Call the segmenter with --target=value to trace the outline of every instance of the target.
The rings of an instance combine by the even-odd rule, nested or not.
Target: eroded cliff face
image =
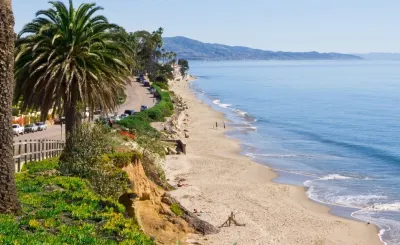
[[[178,241],[182,244],[187,244],[185,241],[189,233],[194,233],[185,220],[171,212],[170,206],[161,201],[165,191],[148,179],[144,171],[141,161],[138,159],[122,169],[127,172],[127,173],[132,183],[134,183],[132,187],[133,194],[128,194],[127,198],[121,198],[124,205],[132,205],[131,208],[126,208],[129,214],[134,214],[139,224],[147,235],[154,238],[157,243],[164,244],[174,244]]]
[[[136,160],[127,166],[122,169],[128,174],[129,178],[133,184],[132,190],[137,196],[140,201],[149,200],[154,204],[160,204],[161,196],[163,195],[164,191],[154,183],[148,179],[144,171],[143,166],[140,160],[136,158]]]

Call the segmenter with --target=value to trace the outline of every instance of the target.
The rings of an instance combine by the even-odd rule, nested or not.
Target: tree
[[[160,50],[162,46],[162,38],[163,28],[160,27],[157,31],[150,33],[147,31],[136,31],[133,35],[136,40],[138,52],[137,50],[137,56],[139,60],[142,71],[148,71],[150,79],[154,80],[156,73],[157,69],[158,59],[162,57],[162,53]]]
[[[179,59],[178,62],[179,67],[180,65],[180,72],[182,76],[185,76],[187,71],[189,70],[189,64],[187,60],[183,59]]]
[[[38,11],[34,20],[26,25],[20,33],[17,42],[15,63],[16,91],[15,101],[23,97],[21,110],[34,109],[41,111],[41,115],[46,116],[51,108],[56,109],[62,108],[66,119],[66,136],[81,124],[81,113],[87,106],[92,113],[99,108],[111,113],[118,105],[118,91],[124,88],[130,74],[129,66],[131,62],[130,51],[119,40],[112,31],[120,27],[109,23],[105,17],[96,13],[104,8],[91,4],[81,4],[76,10],[71,0],[68,7],[59,1],[51,2],[51,9]]]
[[[13,158],[13,137],[11,124],[12,118],[12,102],[14,86],[14,79],[13,75],[14,63],[14,20],[11,3],[11,0],[0,0],[0,89],[0,171],[0,213],[16,213],[20,208],[18,200],[15,179],[15,164]]]

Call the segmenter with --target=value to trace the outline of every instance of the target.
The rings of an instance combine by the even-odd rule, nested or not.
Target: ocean
[[[225,114],[234,130],[227,132],[227,137],[239,139],[242,143],[242,153],[275,170],[281,175],[274,181],[307,187],[307,193],[310,199],[331,206],[333,214],[376,224],[380,230],[379,237],[388,245],[400,244],[400,61],[231,61],[209,62],[191,61],[190,73],[199,79],[191,84],[199,99]]]

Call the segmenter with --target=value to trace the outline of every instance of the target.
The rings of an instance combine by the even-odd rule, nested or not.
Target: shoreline
[[[383,244],[378,235],[380,230],[374,225],[368,225],[362,221],[346,219],[330,213],[330,208],[308,198],[305,187],[284,184],[273,182],[279,175],[269,167],[253,161],[250,157],[241,155],[240,140],[227,138],[223,129],[214,130],[212,126],[217,121],[221,123],[226,120],[223,113],[213,110],[210,106],[199,100],[189,86],[190,82],[182,81],[171,82],[171,90],[180,95],[189,106],[188,113],[188,124],[181,126],[189,131],[190,135],[187,146],[187,155],[175,156],[168,156],[165,166],[165,171],[171,184],[176,184],[177,179],[184,178],[189,186],[180,188],[170,193],[176,198],[189,210],[197,209],[202,211],[200,218],[205,220],[216,226],[220,226],[227,218],[231,211],[234,212],[239,223],[245,223],[246,227],[234,226],[221,229],[220,233],[204,237],[197,235],[190,236],[189,241],[194,240],[203,244],[232,244],[236,242],[240,244]]]

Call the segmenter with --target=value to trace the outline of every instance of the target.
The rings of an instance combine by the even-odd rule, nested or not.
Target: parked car
[[[42,131],[47,130],[47,125],[43,122],[39,122],[37,123],[36,124],[37,128],[38,126],[38,131]]]
[[[140,111],[143,111],[148,109],[148,106],[144,105],[142,105],[140,109]]]
[[[112,123],[113,123],[117,122],[121,120],[119,116],[114,116],[110,117],[111,124]]]
[[[148,81],[144,81],[143,86],[146,87],[150,87],[150,83]]]
[[[130,116],[135,114],[135,111],[133,110],[126,110],[125,109],[124,114],[126,114]]]
[[[31,133],[36,132],[38,131],[38,127],[34,124],[29,124],[25,126],[24,131],[26,133]]]
[[[18,124],[13,124],[12,126],[13,130],[13,134],[16,136],[23,135],[24,133],[24,127],[23,127]]]
[[[121,120],[126,118],[130,115],[124,114],[123,114],[120,116]]]

